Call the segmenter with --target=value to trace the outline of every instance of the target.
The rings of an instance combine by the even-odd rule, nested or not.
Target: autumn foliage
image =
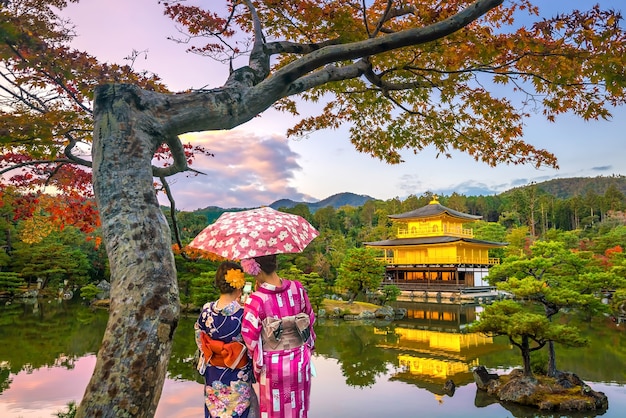
[[[57,196],[41,193],[19,194],[12,188],[0,188],[0,206],[9,206],[12,217],[11,222],[20,224],[20,239],[26,243],[38,243],[53,232],[62,230],[67,226],[72,226],[78,229],[86,235],[88,239],[95,239],[96,247],[100,244],[101,238],[95,234],[100,225],[100,221],[94,200],[75,194],[68,194],[61,199]]]
[[[554,16],[543,16],[540,7],[529,0],[517,0],[504,3],[462,29],[441,38],[358,59],[339,60],[335,65],[339,71],[360,64],[358,77],[337,77],[276,101],[275,107],[298,115],[298,105],[294,98],[326,102],[320,114],[305,117],[287,132],[294,137],[321,129],[350,125],[351,140],[358,150],[391,163],[401,162],[403,150],[419,151],[433,146],[441,156],[450,156],[452,150],[460,150],[489,165],[504,163],[558,166],[557,158],[548,150],[538,149],[522,140],[524,120],[539,110],[549,121],[568,111],[587,119],[609,118],[611,107],[624,104],[625,67],[625,37],[620,12],[599,8]],[[3,90],[0,94],[0,170],[3,180],[21,188],[52,186],[63,192],[90,195],[90,158],[93,88],[100,83],[132,83],[148,90],[166,92],[166,88],[157,75],[132,69],[137,52],[131,52],[125,65],[98,62],[96,57],[69,46],[74,34],[69,24],[55,18],[56,10],[65,8],[66,0],[21,0],[2,3],[0,23]],[[349,1],[296,0],[255,2],[212,2],[198,6],[175,0],[163,2],[164,12],[186,31],[176,36],[193,52],[226,62],[251,53],[254,16],[259,20],[275,71],[322,48],[389,37],[399,32],[435,24],[453,16],[473,1],[463,0],[441,2]],[[155,154],[155,163],[166,167],[171,159],[166,145]],[[184,145],[187,162],[192,163],[194,154],[209,152],[191,144]]]
[[[322,113],[304,118],[287,132],[297,137],[316,130],[349,125],[351,140],[357,149],[391,163],[400,163],[403,148],[416,152],[432,146],[444,157],[454,148],[490,165],[504,163],[558,166],[557,158],[547,150],[537,149],[521,140],[524,120],[538,109],[551,122],[561,113],[572,112],[586,119],[610,118],[610,107],[623,104],[626,73],[624,69],[625,39],[619,12],[600,8],[543,18],[539,6],[528,0],[508,1],[477,21],[444,38],[365,58],[363,76],[324,84],[301,92],[300,99],[326,102]],[[400,31],[432,25],[452,16],[473,1],[421,2],[410,3],[375,1],[365,6],[361,1],[271,1],[253,2],[269,43],[275,40],[285,39],[298,45],[314,45],[311,51],[330,45],[339,45],[385,37]],[[206,37],[206,43],[194,42],[188,51],[224,60],[235,58],[251,47],[240,42],[244,33],[252,31],[249,11],[228,1],[226,11],[217,5],[205,10],[177,1],[166,3],[166,13],[189,31],[190,40]],[[276,69],[285,67],[306,51],[304,47],[289,49],[287,53],[277,53]],[[297,103],[288,97],[275,104],[279,109],[298,114]],[[344,68],[355,63],[347,59],[336,66]]]
[[[57,9],[61,10],[69,3],[64,0],[21,0],[0,3],[0,61],[0,77],[3,87],[0,92],[0,181],[27,192],[46,188],[73,201],[79,196],[93,198],[90,149],[93,131],[92,101],[95,87],[103,83],[126,83],[135,84],[145,89],[163,92],[168,91],[157,75],[146,72],[137,72],[133,68],[136,51],[131,52],[126,65],[103,63],[89,53],[76,50],[69,45],[76,34],[69,22],[56,18]],[[165,167],[171,157],[165,146],[154,155],[156,163]],[[190,162],[195,153],[208,153],[203,147],[186,144],[185,149]]]
[[[181,248],[178,244],[174,244],[172,247],[174,254],[179,255],[184,255],[187,259],[192,260],[205,260],[221,262],[226,260],[226,259],[216,254],[189,246],[184,246],[181,250]]]
[[[99,205],[115,303],[92,376],[76,416],[154,416],[179,316],[179,294],[169,232],[154,192],[155,176],[169,194],[165,177],[193,169],[188,166],[200,148],[182,144],[179,135],[198,131],[231,129],[257,117],[271,106],[297,115],[300,101],[324,102],[320,113],[302,117],[287,133],[293,136],[346,125],[355,149],[390,163],[400,163],[404,152],[433,148],[445,158],[457,150],[489,165],[512,164],[557,167],[556,156],[523,140],[524,122],[536,111],[551,121],[567,111],[586,119],[610,118],[610,107],[623,105],[626,95],[625,36],[619,12],[597,8],[548,17],[531,0],[369,1],[286,0],[201,2],[202,8],[177,0],[163,3],[165,13],[175,21],[188,50],[232,65],[222,87],[170,93],[157,75],[133,70],[134,50],[125,65],[103,63],[88,53],[71,48],[74,30],[63,17],[66,0],[13,0],[0,2],[0,172],[2,184],[14,184],[23,195],[35,194],[23,217],[35,240],[46,233],[48,225],[87,224],[93,215],[88,175],[93,175],[94,194]],[[63,198],[54,203],[42,198],[43,191]],[[145,369],[135,365],[150,364],[151,379],[146,379]],[[26,246],[23,251],[26,268],[31,264]]]

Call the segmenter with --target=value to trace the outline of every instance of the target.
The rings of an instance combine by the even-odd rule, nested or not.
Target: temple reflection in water
[[[481,356],[511,348],[505,341],[497,340],[479,333],[470,333],[466,331],[466,326],[476,319],[479,307],[472,305],[399,302],[395,306],[407,309],[407,319],[393,323],[398,343],[380,348],[397,351],[398,367],[392,379],[410,383],[436,394],[444,394],[443,385],[451,379],[457,387],[473,382],[472,369],[479,365]]]

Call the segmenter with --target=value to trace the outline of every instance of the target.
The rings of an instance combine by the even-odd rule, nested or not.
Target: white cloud
[[[244,130],[197,133],[185,135],[181,139],[194,145],[201,145],[215,156],[197,155],[191,167],[204,174],[187,173],[177,175],[169,182],[178,208],[182,210],[193,210],[210,206],[217,206],[226,208],[241,207],[254,207],[268,205],[277,200],[284,198],[309,202],[312,198],[300,192],[291,184],[295,173],[301,170],[297,160],[299,156],[290,149],[287,139],[279,135],[273,134],[262,135]],[[160,201],[165,204],[165,197],[161,196]]]

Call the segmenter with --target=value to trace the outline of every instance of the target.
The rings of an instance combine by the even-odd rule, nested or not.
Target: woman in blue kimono
[[[243,308],[240,304],[242,289],[245,284],[244,274],[240,265],[233,262],[227,261],[220,264],[216,273],[215,283],[220,292],[219,300],[205,304],[195,326],[195,340],[201,352],[197,370],[205,377],[204,395],[205,399],[205,418],[252,418],[257,417],[258,401],[252,385],[251,361],[241,335],[241,323]]]

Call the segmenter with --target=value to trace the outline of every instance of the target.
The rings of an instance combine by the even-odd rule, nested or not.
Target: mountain
[[[274,209],[285,208],[292,208],[299,204],[303,204],[307,206],[312,214],[319,209],[331,206],[336,209],[345,206],[359,207],[369,200],[375,200],[373,197],[365,195],[360,195],[347,192],[339,193],[317,202],[298,202],[288,199],[280,199],[268,205]]]
[[[580,177],[555,179],[539,183],[532,185],[528,185],[516,188],[501,193],[506,194],[511,192],[516,189],[522,189],[534,186],[539,190],[556,197],[560,199],[567,199],[576,196],[585,196],[588,192],[592,192],[598,195],[604,195],[607,189],[612,185],[626,196],[626,176],[620,175],[612,175],[614,176]]]
[[[516,190],[532,187],[561,199],[567,199],[577,195],[584,196],[590,191],[598,195],[604,195],[609,186],[613,186],[626,196],[626,175],[613,175],[611,176],[562,178],[514,188],[501,193],[500,196],[509,194]],[[328,206],[338,209],[344,206],[360,207],[368,201],[377,199],[367,195],[360,195],[348,192],[333,195],[317,202],[299,202],[288,199],[280,199],[268,205],[274,209],[285,208],[292,208],[299,204],[305,204],[311,213]],[[205,215],[210,224],[225,211],[237,211],[243,210],[247,208],[233,208],[227,209],[211,206],[194,212]]]
[[[299,204],[303,204],[307,206],[312,214],[317,210],[331,205],[335,209],[345,206],[359,207],[369,200],[377,200],[369,196],[345,192],[333,195],[323,200],[316,202],[298,202],[288,199],[281,199],[276,201],[269,205],[272,208],[277,210],[280,208],[292,208]],[[251,208],[223,208],[215,206],[211,206],[197,210],[192,213],[206,216],[208,223],[213,223],[223,212],[233,212],[245,210]],[[164,207],[163,210],[166,211],[170,208]]]

